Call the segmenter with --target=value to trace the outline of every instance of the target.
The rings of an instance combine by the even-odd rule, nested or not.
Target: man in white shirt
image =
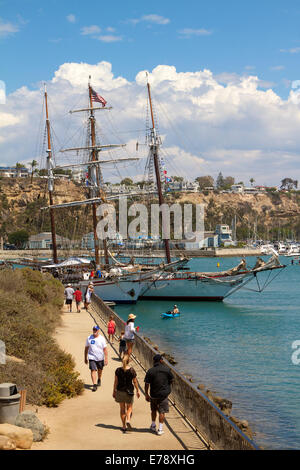
[[[100,335],[100,328],[97,326],[93,326],[93,334],[87,338],[84,353],[84,359],[86,364],[90,363],[89,364],[89,368],[91,371],[91,375],[93,386],[92,391],[97,391],[97,386],[101,386],[101,379],[103,367],[108,364],[108,358],[107,347],[106,342],[104,337]],[[97,374],[98,370],[98,380],[96,384]]]
[[[72,305],[73,295],[75,291],[74,290],[71,285],[72,284],[68,284],[64,292],[66,299],[66,305],[69,305],[69,311],[72,312]]]

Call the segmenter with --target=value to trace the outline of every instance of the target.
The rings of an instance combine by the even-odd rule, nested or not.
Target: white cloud
[[[300,52],[300,47],[293,47],[295,48],[285,49],[280,49],[280,52],[288,53],[292,54],[296,54]]]
[[[19,31],[19,27],[16,25],[9,22],[7,22],[3,21],[0,17],[0,37],[7,37]]]
[[[101,28],[99,26],[95,25],[90,25],[92,26],[86,26],[82,28],[81,29],[81,35],[93,35],[97,34],[101,32]]]
[[[71,23],[75,23],[76,21],[76,16],[74,14],[70,14],[66,16],[67,21]]]
[[[185,28],[178,31],[178,32],[181,36],[182,37],[186,38],[190,38],[194,36],[205,36],[213,34],[211,33],[213,32],[203,28],[199,29]]]
[[[279,66],[274,66],[269,69],[273,71],[278,71],[286,69],[285,68],[285,66],[281,65],[277,65]]]
[[[97,39],[103,42],[109,43],[114,42],[118,42],[123,40],[124,39],[120,36],[112,35],[100,35],[102,36],[98,36]]]
[[[137,19],[132,19],[128,20],[128,22],[135,24],[142,22],[152,23],[161,25],[165,25],[170,23],[170,19],[156,14],[147,14],[149,15],[144,15],[141,17]]]
[[[299,154],[300,150],[300,104],[295,99],[295,90],[291,90],[288,99],[282,99],[270,88],[266,90],[260,88],[261,79],[257,76],[240,76],[236,74],[216,75],[206,69],[193,72],[178,72],[174,66],[160,65],[148,73],[154,105],[163,142],[162,150],[168,174],[177,174],[193,180],[197,176],[208,174],[216,177],[220,170],[224,176],[230,175],[246,183],[253,176],[258,184],[278,185],[282,178],[292,175],[294,179],[300,180]],[[144,138],[146,99],[146,71],[139,71],[132,82],[121,76],[114,76],[110,62],[100,62],[96,64],[80,63],[64,63],[56,70],[52,79],[47,85],[48,89],[50,119],[59,142],[58,149],[62,146],[80,146],[84,140],[83,132],[79,131],[85,119],[85,115],[78,113],[67,115],[70,109],[85,107],[87,103],[87,85],[90,74],[93,88],[113,107],[113,111],[98,111],[101,143],[129,142],[127,154],[134,157],[136,140],[143,144]],[[41,116],[43,91],[23,87],[7,96],[6,106],[0,107],[0,148],[3,164],[10,164],[39,158],[40,154],[36,152],[38,138],[42,140],[44,116]],[[143,175],[145,158],[138,163],[133,163],[121,172],[122,177],[135,174]],[[119,179],[119,174],[115,169],[113,177],[104,175],[105,180]],[[137,154],[145,157],[147,149],[141,145]]]

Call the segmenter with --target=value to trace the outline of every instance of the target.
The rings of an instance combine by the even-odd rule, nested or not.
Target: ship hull
[[[238,288],[245,280],[245,276],[234,276],[226,279],[226,282],[222,282],[218,279],[196,278],[188,278],[188,277],[180,279],[176,278],[160,279],[144,286],[139,298],[142,300],[152,300],[156,299],[167,300],[216,301],[221,301],[230,294],[230,292]]]

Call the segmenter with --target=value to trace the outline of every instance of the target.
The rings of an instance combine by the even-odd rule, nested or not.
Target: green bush
[[[27,269],[0,271],[0,339],[5,343],[7,355],[16,357],[24,360],[25,364],[10,362],[0,366],[0,382],[12,382],[17,384],[18,388],[25,388],[27,392],[27,399],[29,403],[38,405],[57,406],[64,398],[74,396],[81,393],[83,389],[83,384],[74,370],[74,363],[71,355],[61,351],[52,336],[56,328],[60,323],[64,289],[61,283],[50,275]]]

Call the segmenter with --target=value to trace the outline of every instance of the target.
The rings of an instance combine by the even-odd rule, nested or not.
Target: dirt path
[[[117,354],[112,346],[108,344],[108,353],[109,361],[108,366],[103,369],[102,384],[95,393],[91,391],[91,380],[89,368],[84,362],[84,347],[86,338],[91,334],[94,322],[90,315],[84,310],[79,313],[69,313],[64,306],[62,326],[57,329],[56,338],[61,348],[72,355],[75,361],[76,368],[85,384],[85,390],[81,396],[71,399],[67,399],[57,408],[39,407],[38,412],[38,418],[49,427],[50,431],[45,441],[33,444],[32,450],[85,450],[89,449],[94,450],[153,450],[165,449],[169,450],[184,449],[197,450],[204,449],[202,443],[181,418],[172,406],[164,427],[165,434],[161,436],[151,433],[149,429],[151,423],[149,403],[145,401],[144,393],[141,393],[140,399],[135,398],[133,409],[132,425],[133,430],[123,435],[121,428],[121,422],[119,414],[119,405],[112,397],[112,392],[115,369],[121,365]],[[143,390],[144,371],[134,362],[133,366],[137,372],[139,382]],[[100,328],[106,333],[106,326],[99,323]]]

